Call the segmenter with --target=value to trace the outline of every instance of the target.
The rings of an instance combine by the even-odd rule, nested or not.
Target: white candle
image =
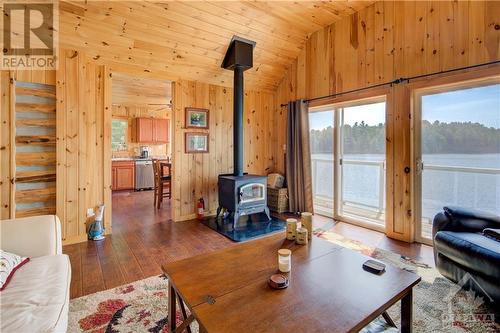
[[[288,249],[282,249],[278,250],[278,268],[280,272],[286,273],[291,271],[291,251]]]
[[[306,228],[308,232],[308,239],[311,239],[312,237],[312,213],[308,212],[303,212],[301,215],[301,217],[302,227]]]
[[[290,218],[286,220],[286,238],[289,240],[294,240],[296,239],[297,221],[296,219]]]
[[[297,230],[296,244],[304,245],[308,243],[308,230],[305,228],[301,228]]]

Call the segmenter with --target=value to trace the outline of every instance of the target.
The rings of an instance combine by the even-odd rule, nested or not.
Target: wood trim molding
[[[112,72],[108,66],[102,66],[99,73],[103,73],[103,91],[99,95],[103,95],[103,160],[103,202],[105,206],[105,213],[104,213],[106,233],[112,234],[112,160],[111,162],[112,154],[111,140],[112,122]]]
[[[391,88],[388,84],[386,87],[375,87],[373,88],[351,93],[348,92],[339,96],[326,98],[312,101],[308,104],[309,108],[313,108],[337,104],[346,103],[354,101],[357,103],[366,100],[372,100],[377,97],[382,97],[387,95],[391,92]]]
[[[389,237],[408,242],[414,241],[414,228],[411,195],[411,190],[413,170],[411,163],[410,143],[411,139],[411,134],[410,121],[411,113],[410,92],[407,86],[401,85],[397,85],[392,88],[387,100],[386,149],[386,233]]]
[[[454,73],[448,73],[411,80],[410,82],[406,84],[412,90],[423,90],[427,88],[434,90],[437,88],[441,88],[448,91],[450,87],[456,86],[460,86],[467,82],[471,83],[484,81],[485,82],[489,82],[493,81],[498,82],[500,79],[500,64],[494,64],[483,68],[474,68]]]
[[[15,142],[16,128],[16,112],[15,108],[16,102],[16,94],[15,92],[16,80],[11,70],[9,73],[9,88],[10,110],[9,108],[10,116],[10,140],[9,138],[10,146],[10,187],[10,218],[15,218],[16,206],[15,196],[16,188],[15,178],[16,174],[16,146]]]

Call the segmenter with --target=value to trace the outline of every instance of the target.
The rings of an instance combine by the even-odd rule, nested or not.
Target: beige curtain
[[[289,196],[289,206],[290,212],[296,213],[306,211],[313,212],[312,195],[312,183],[309,136],[309,123],[307,103],[302,100],[289,102],[288,107],[287,136],[286,151],[286,174]]]

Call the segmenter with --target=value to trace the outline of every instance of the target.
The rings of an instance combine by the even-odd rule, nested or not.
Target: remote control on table
[[[382,263],[374,260],[369,259],[364,263],[363,264],[363,269],[365,269],[365,270],[375,274],[379,274],[385,271],[385,264]]]

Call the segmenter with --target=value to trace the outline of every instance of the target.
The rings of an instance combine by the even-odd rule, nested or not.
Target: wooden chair
[[[157,159],[153,159],[154,186],[154,206],[160,209],[163,198],[168,197],[170,200],[171,196],[171,164]],[[164,172],[166,168],[168,172]],[[169,191],[163,191],[167,189]]]

